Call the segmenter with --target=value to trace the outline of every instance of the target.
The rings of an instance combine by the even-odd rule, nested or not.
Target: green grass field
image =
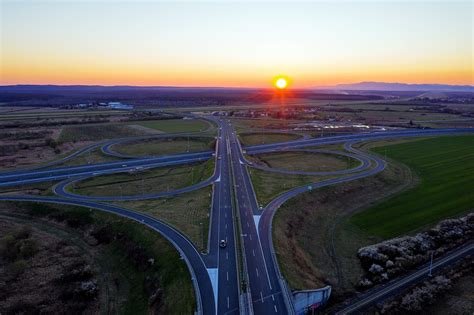
[[[174,119],[169,120],[163,120],[145,121],[141,121],[133,122],[133,124],[138,125],[149,128],[158,130],[160,131],[169,133],[174,132],[194,132],[203,131],[209,128],[210,124],[203,120],[192,120]]]
[[[312,171],[323,171],[344,169],[353,167],[361,163],[355,159],[334,155],[321,154],[298,152],[283,152],[281,153],[262,154],[260,155],[250,156],[246,157],[257,163],[276,168],[291,170]],[[249,170],[258,201],[261,205],[265,205],[280,194],[293,188],[317,182],[335,176],[315,176],[287,174],[283,174],[268,172],[253,168],[249,168]]]
[[[361,164],[357,160],[344,156],[329,154],[302,152],[282,152],[280,153],[269,153],[256,155],[252,156],[268,166],[274,168],[298,171],[306,171],[310,172],[342,170]]]
[[[112,148],[119,153],[135,156],[166,155],[190,152],[208,151],[213,149],[212,146],[213,138],[208,138],[204,137],[200,138],[196,138],[190,137],[189,140],[183,136],[178,138],[156,139],[126,143],[120,145],[116,145]]]
[[[199,250],[203,250],[207,249],[207,245],[209,228],[209,219],[211,204],[211,200],[212,188],[208,186],[197,190],[181,194],[173,197],[139,201],[130,201],[114,202],[115,204],[147,214],[171,224],[187,236],[195,245]]]
[[[94,196],[108,196],[146,194],[168,191],[192,185],[207,179],[212,175],[214,168],[214,160],[209,160],[205,162],[189,165],[181,165],[169,167],[156,168],[132,173],[120,173],[97,176],[79,182],[68,188],[72,191],[79,194]]]
[[[444,218],[455,216],[474,209],[474,136],[453,136],[428,139],[375,148],[374,151],[409,166],[420,177],[420,183],[415,187],[386,200],[375,206],[353,216],[350,221],[368,234],[388,238],[412,232],[425,226],[435,223]]]

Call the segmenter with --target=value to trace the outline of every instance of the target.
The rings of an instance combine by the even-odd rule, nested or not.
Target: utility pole
[[[431,256],[430,263],[429,272],[428,276],[431,277],[432,277],[432,273],[433,257],[433,253],[435,252],[431,251]]]

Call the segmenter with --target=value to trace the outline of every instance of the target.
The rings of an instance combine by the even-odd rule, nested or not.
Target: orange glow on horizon
[[[187,68],[164,64],[153,64],[139,63],[133,64],[119,63],[103,60],[78,59],[72,64],[70,59],[42,57],[21,59],[10,56],[4,57],[0,62],[0,85],[16,84],[101,85],[171,86],[233,87],[262,88],[268,87],[269,83],[275,88],[278,78],[283,78],[287,81],[286,90],[290,87],[299,88],[310,88],[365,81],[416,83],[466,84],[473,85],[472,69],[449,64],[443,65],[439,64],[437,68],[397,67],[391,66],[360,69],[355,67],[342,69],[337,67],[332,68],[316,69],[309,67],[303,71],[291,68],[292,76],[299,79],[295,85],[289,77],[281,75],[274,78],[269,82],[268,78],[272,76],[272,70],[264,68],[246,69],[236,68],[230,65],[223,66],[220,72],[210,71],[206,66],[189,65]]]

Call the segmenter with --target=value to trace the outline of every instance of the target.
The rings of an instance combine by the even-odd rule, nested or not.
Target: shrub
[[[46,140],[45,138],[45,145],[50,147],[54,149],[56,148],[58,144],[55,140],[51,138],[47,138]]]
[[[7,267],[7,273],[10,277],[12,279],[16,279],[26,270],[27,266],[27,264],[25,260],[18,260],[11,264]]]
[[[31,239],[26,239],[19,242],[19,256],[24,259],[28,259],[35,255],[38,250],[37,245],[35,240]]]
[[[28,259],[32,257],[37,252],[37,248],[36,241],[29,238],[24,238],[29,236],[25,230],[20,230],[19,232],[8,234],[4,236],[1,240],[0,245],[0,252],[2,257],[7,261],[14,262],[19,259]]]

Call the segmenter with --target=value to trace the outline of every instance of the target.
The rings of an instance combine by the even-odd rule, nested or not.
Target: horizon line
[[[110,85],[106,84],[67,84],[45,83],[18,83],[14,84],[0,84],[0,87],[12,87],[33,86],[68,87],[93,87],[116,88],[186,88],[193,89],[191,88],[200,89],[235,89],[258,90],[272,89],[275,87],[269,86],[265,87],[261,86],[250,87],[246,86],[214,86],[216,85],[208,86],[186,85],[144,85],[122,84],[114,84]],[[414,86],[412,87],[421,86],[440,86],[455,87],[474,88],[474,84],[457,84],[435,83],[417,83],[395,82],[371,81],[357,81],[359,82],[339,83],[332,85],[317,85],[310,87],[302,87],[288,88],[294,90],[311,90],[315,89],[317,90],[332,89],[343,86],[348,85],[375,84],[398,85],[406,85],[407,87]]]

